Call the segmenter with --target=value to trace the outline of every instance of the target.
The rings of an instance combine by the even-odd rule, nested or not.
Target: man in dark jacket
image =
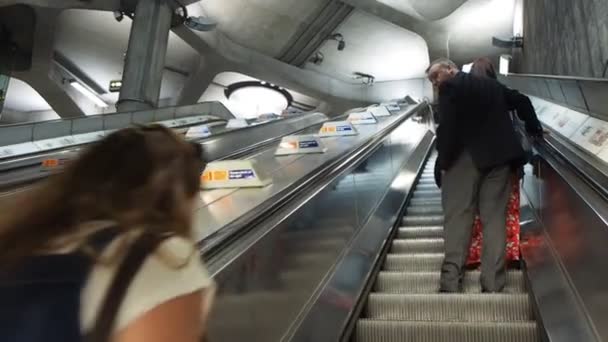
[[[520,117],[525,121],[528,132],[534,135],[542,134],[542,128],[528,99],[516,91],[510,90],[495,80],[476,77],[460,72],[454,63],[446,59],[434,61],[427,70],[428,78],[439,91],[439,107],[441,122],[437,134],[438,166],[442,174],[442,200],[445,218],[445,257],[441,273],[441,292],[457,292],[461,290],[464,265],[466,261],[475,214],[479,213],[484,228],[483,235],[481,287],[485,292],[499,292],[504,288],[506,279],[505,269],[506,217],[512,171],[525,163],[526,156],[513,125],[509,112],[512,108],[518,108]]]

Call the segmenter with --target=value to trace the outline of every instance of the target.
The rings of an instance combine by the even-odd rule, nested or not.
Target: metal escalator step
[[[433,187],[431,188],[436,189],[438,188],[436,184],[434,179],[420,179],[416,186],[417,187],[422,185],[424,186]]]
[[[437,195],[420,195],[415,193],[414,195],[413,193],[412,199],[419,201],[431,201],[437,203],[441,203],[441,196]]]
[[[540,342],[539,331],[535,322],[482,323],[476,322],[459,323],[447,322],[419,322],[385,321],[361,319],[356,323],[355,342]]]
[[[442,238],[426,239],[428,238],[422,238],[420,239],[397,239],[393,240],[391,250],[390,252],[394,254],[403,253],[440,253],[444,251],[444,239]]]
[[[443,225],[444,219],[444,215],[421,215],[411,216],[407,215],[409,216],[404,216],[402,220],[402,224],[406,226],[418,226],[416,225],[424,226],[428,225],[432,226]]]
[[[441,198],[430,199],[420,198],[411,198],[407,207],[431,206],[441,206],[442,202]]]
[[[391,272],[381,271],[378,276],[375,284],[374,291],[383,293],[402,294],[437,293],[439,289],[440,272]],[[507,282],[503,293],[525,293],[526,289],[522,271],[509,271],[507,274]],[[481,293],[480,278],[480,271],[465,272],[463,284],[464,293]]]
[[[420,183],[414,188],[417,190],[440,190],[434,183],[430,183],[426,182],[428,183]]]
[[[368,299],[366,317],[374,319],[418,321],[485,322],[520,322],[533,320],[533,315],[527,294],[397,294],[371,293]]]
[[[440,189],[424,190],[420,190],[416,189],[414,192],[414,196],[417,197],[440,197],[441,195],[441,191]]]
[[[442,206],[439,206],[435,205],[433,206],[427,206],[409,207],[407,208],[406,215],[443,215],[443,210]]]
[[[409,226],[407,227],[400,227],[397,236],[398,239],[423,238],[439,238],[443,237],[443,226]]]
[[[386,258],[383,269],[387,271],[431,272],[434,271],[439,271],[444,258],[444,253],[430,253],[424,254],[420,253],[412,254],[391,254],[389,253]]]

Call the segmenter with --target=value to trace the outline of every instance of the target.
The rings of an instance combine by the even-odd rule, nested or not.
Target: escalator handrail
[[[604,199],[608,200],[608,176],[585,158],[583,151],[577,151],[578,149],[567,142],[554,136],[549,136],[534,143],[535,147],[541,157],[552,165],[558,172],[565,168],[577,175],[585,183]]]
[[[210,235],[199,242],[199,250],[204,259],[208,262],[221,252],[229,249],[230,245],[243,235],[251,231],[273,216],[278,211],[289,204],[301,194],[313,189],[322,187],[333,180],[332,175],[340,174],[355,162],[360,160],[361,156],[366,156],[374,151],[391,132],[428,105],[426,101],[407,109],[400,118],[376,133],[365,142],[348,153],[337,156],[309,174],[293,183],[287,188],[267,199],[253,211],[249,212]],[[304,203],[311,198],[303,199]]]

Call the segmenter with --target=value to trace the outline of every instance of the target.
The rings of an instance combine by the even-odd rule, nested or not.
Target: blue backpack
[[[80,326],[80,294],[94,263],[94,259],[81,252],[76,252],[69,254],[45,255],[29,257],[22,262],[17,269],[0,273],[0,337],[3,341],[18,342],[107,342],[110,338],[116,314],[131,281],[146,258],[158,245],[163,239],[148,234],[144,234],[134,242],[120,266],[108,290],[95,326],[86,336],[82,336]],[[93,235],[88,243],[97,251],[102,251],[117,235],[116,230],[109,229]]]

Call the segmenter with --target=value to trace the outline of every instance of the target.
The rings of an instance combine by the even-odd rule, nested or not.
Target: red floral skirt
[[[518,261],[520,258],[520,192],[519,177],[514,177],[512,184],[512,188],[508,204],[506,222],[507,235],[506,254],[506,260],[507,264],[512,261]],[[481,260],[482,236],[482,224],[479,215],[476,215],[473,226],[473,230],[469,253],[466,265],[470,267],[480,264]]]

